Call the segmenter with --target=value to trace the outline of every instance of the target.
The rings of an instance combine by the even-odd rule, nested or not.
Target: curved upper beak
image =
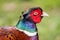
[[[50,16],[45,12],[42,12],[44,13],[40,16]]]

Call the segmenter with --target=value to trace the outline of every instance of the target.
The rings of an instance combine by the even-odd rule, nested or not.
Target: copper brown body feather
[[[18,30],[14,27],[7,27],[9,28],[5,27],[1,27],[3,28],[0,28],[0,40],[31,40],[33,39],[30,39],[34,37],[30,37],[28,36],[24,33]],[[36,40],[36,39],[35,38],[35,40]]]

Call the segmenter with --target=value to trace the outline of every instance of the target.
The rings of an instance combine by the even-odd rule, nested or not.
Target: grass
[[[60,10],[59,12],[60,8],[60,0],[39,0],[35,1],[35,0],[28,1],[14,0],[5,0],[7,1],[3,0],[0,0],[0,26],[12,26],[16,25],[16,24],[18,20],[20,15],[21,15],[21,11],[22,11],[31,7],[39,6],[40,7],[49,14],[49,17],[44,17],[41,22],[42,23],[37,24],[38,31],[39,35],[39,40],[60,40]],[[9,9],[7,10],[3,8],[3,7],[6,2],[7,4],[10,3],[15,3],[13,4],[17,7],[11,11],[11,9]],[[14,6],[13,5],[13,7],[14,7]]]

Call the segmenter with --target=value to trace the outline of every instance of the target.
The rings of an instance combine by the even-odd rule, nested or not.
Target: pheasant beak
[[[45,12],[43,12],[42,16],[41,14],[42,18],[44,16],[50,16]]]

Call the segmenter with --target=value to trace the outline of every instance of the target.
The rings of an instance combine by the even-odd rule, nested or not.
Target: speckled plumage
[[[36,35],[31,37],[26,35],[26,34],[21,31],[17,30],[15,27],[7,27],[9,28],[5,27],[1,27],[0,30],[0,40],[34,40],[32,39],[37,40],[37,36]]]

